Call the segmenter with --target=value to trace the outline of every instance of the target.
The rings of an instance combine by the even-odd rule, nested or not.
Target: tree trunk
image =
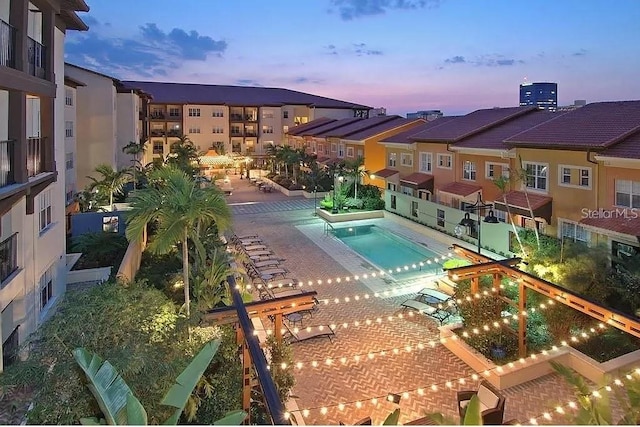
[[[511,214],[508,203],[507,202],[506,193],[503,193],[503,199],[505,206],[507,210],[507,214],[508,218],[521,250],[522,254],[522,255],[526,257],[526,253],[517,229],[513,220],[512,214]]]
[[[184,232],[183,246],[182,250],[183,254],[183,276],[184,288],[185,308],[186,314],[188,318],[190,315],[190,300],[189,277],[188,249],[188,228],[185,227]]]
[[[527,206],[532,219],[534,223],[533,226],[537,244],[537,248],[540,249],[541,246],[539,233],[537,228],[537,224],[535,220],[535,215],[532,209],[526,185],[526,182],[524,188],[525,197],[527,202]]]

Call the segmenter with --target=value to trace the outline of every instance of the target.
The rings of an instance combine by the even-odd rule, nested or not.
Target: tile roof
[[[281,88],[215,85],[182,83],[171,83],[132,81],[122,82],[132,88],[139,88],[152,95],[154,103],[177,104],[213,105],[246,106],[268,106],[301,105],[314,106],[318,108],[371,109],[371,107],[355,103],[328,98],[287,89]]]
[[[564,113],[554,113],[542,110],[534,110],[529,113],[520,116],[484,131],[463,139],[452,146],[453,150],[457,147],[464,148],[497,149],[510,149],[511,147],[503,142],[503,140],[535,126],[550,120]]]
[[[386,178],[395,175],[399,173],[399,171],[386,168],[376,172],[373,174],[375,177]]]
[[[398,116],[394,116],[394,120],[387,121],[368,128],[355,133],[351,133],[345,136],[344,139],[356,141],[364,140],[399,127],[404,126],[411,123],[420,123],[424,121],[421,119],[408,119]]]
[[[351,117],[333,121],[317,127],[298,133],[299,136],[309,136],[316,137],[328,131],[330,131],[340,127],[346,126],[352,123],[362,120],[364,120],[360,118]]]
[[[466,197],[474,193],[481,191],[482,187],[479,185],[461,182],[451,182],[439,188],[439,191]]]
[[[325,124],[336,121],[338,119],[333,119],[325,117],[322,117],[311,121],[304,124],[299,125],[289,129],[287,133],[288,135],[293,136],[299,135],[301,133],[318,127]]]
[[[400,117],[398,116],[375,116],[377,117],[365,118],[361,118],[347,125],[332,129],[319,134],[313,135],[317,137],[335,137],[342,138],[348,135],[386,123]]]
[[[507,108],[498,108],[478,110],[439,126],[434,127],[414,135],[410,138],[417,141],[430,141],[448,143],[452,143],[509,120],[537,109],[536,107],[511,107]]]
[[[552,197],[540,195],[541,194],[527,193],[527,194],[523,191],[510,191],[506,196],[507,203],[511,206],[513,206],[529,210],[529,204],[531,205],[531,209],[535,211],[537,209],[552,201]],[[501,196],[495,201],[498,202],[504,202]],[[527,203],[527,195],[529,201]]]
[[[640,218],[626,218],[623,216],[612,218],[585,218],[580,221],[580,224],[582,224],[631,236],[635,236],[640,238]]]
[[[411,144],[415,142],[409,138],[418,133],[436,126],[439,126],[453,119],[457,118],[457,116],[444,116],[446,117],[441,117],[410,129],[408,130],[386,138],[379,142],[402,143]]]
[[[408,186],[414,189],[424,189],[428,190],[433,194],[434,186],[434,175],[419,172],[415,172],[405,177],[400,177],[400,183]]]
[[[592,103],[562,115],[509,138],[505,142],[517,146],[576,149],[604,148],[640,130],[640,101],[616,101]]]
[[[640,159],[640,131],[630,136],[604,150],[599,156],[610,157],[633,159]]]

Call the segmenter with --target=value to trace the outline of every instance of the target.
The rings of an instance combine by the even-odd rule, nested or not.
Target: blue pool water
[[[426,248],[401,237],[388,232],[373,225],[338,228],[334,229],[334,235],[353,250],[379,268],[383,269],[388,273],[390,269],[394,271],[391,275],[401,278],[413,277],[419,274],[437,273],[442,271],[441,263],[433,261],[439,255]],[[419,265],[422,261],[424,265],[419,269],[412,269],[412,265]],[[409,266],[409,270],[405,270],[403,266]],[[398,273],[397,268],[403,269]]]

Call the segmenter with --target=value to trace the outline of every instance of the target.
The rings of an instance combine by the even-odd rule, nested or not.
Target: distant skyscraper
[[[519,106],[536,106],[551,111],[557,111],[557,83],[543,82],[538,82],[536,83],[524,83],[520,85],[520,97]]]
[[[443,116],[442,111],[438,110],[421,110],[414,113],[407,113],[406,117],[409,119],[422,119],[427,121],[431,121]]]

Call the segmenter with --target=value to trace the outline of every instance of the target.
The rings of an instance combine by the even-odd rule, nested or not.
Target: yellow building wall
[[[446,144],[438,143],[432,143],[420,142],[416,144],[416,156],[414,162],[415,168],[414,166],[415,172],[419,171],[419,153],[424,152],[428,152],[432,153],[432,174],[434,177],[434,190],[437,194],[437,189],[456,180],[456,163],[457,165],[456,153],[448,151]],[[451,168],[440,167],[438,164],[438,154],[449,155],[451,156]]]

